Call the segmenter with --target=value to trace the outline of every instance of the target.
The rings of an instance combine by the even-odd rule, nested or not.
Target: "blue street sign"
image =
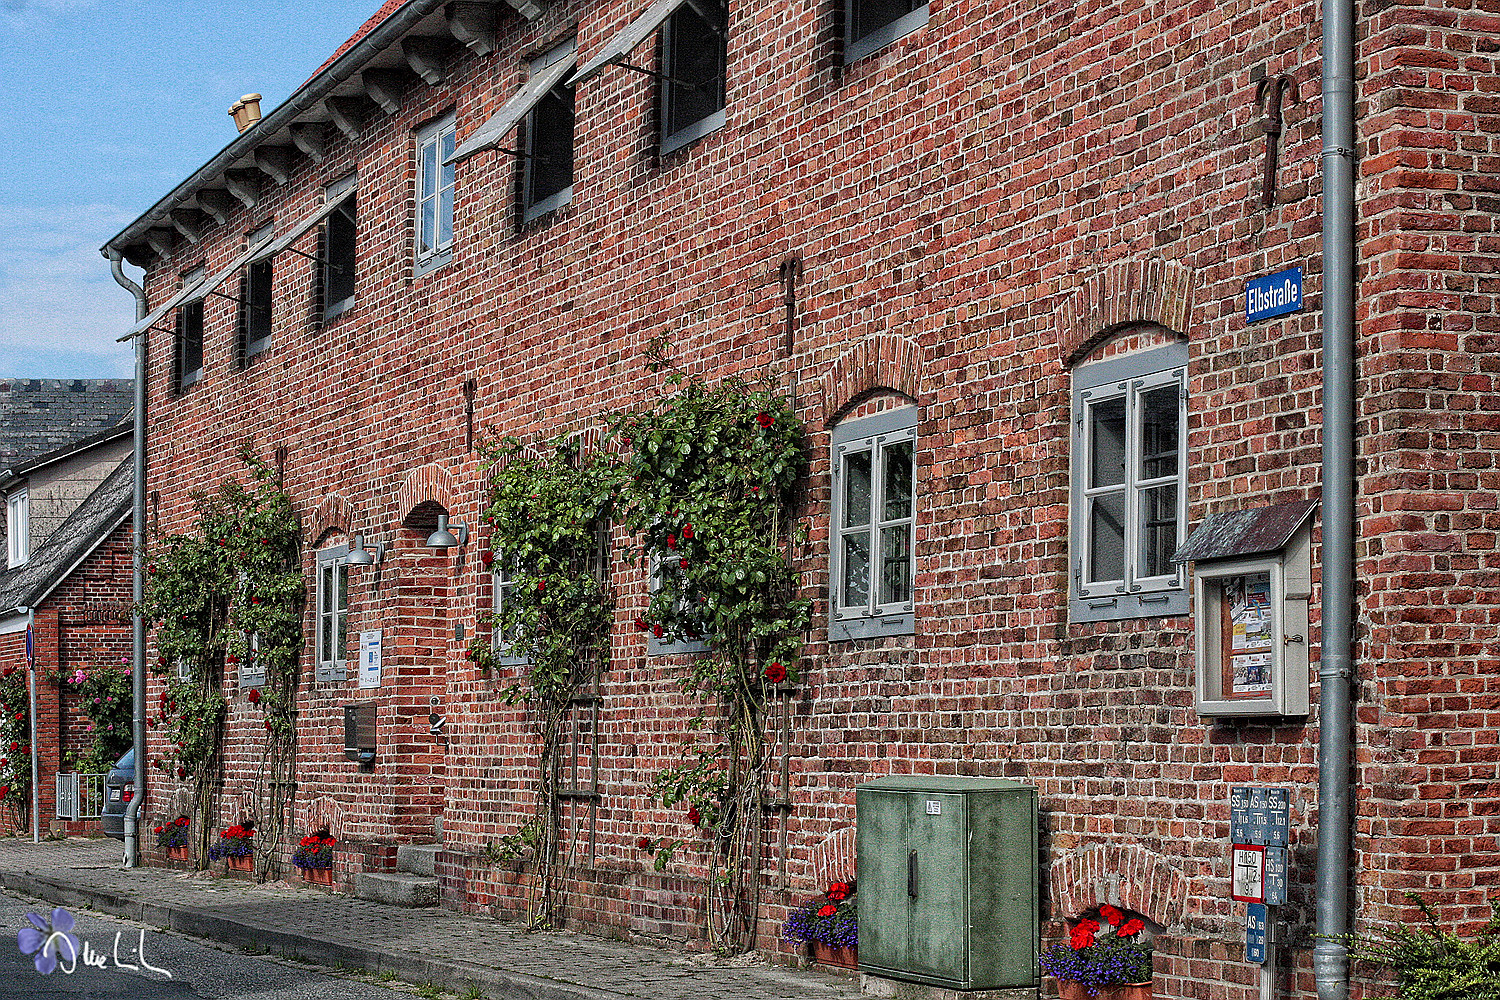
[[[1231,826],[1230,839],[1232,843],[1286,847],[1289,843],[1289,790],[1284,787],[1231,786]]]
[[[1264,854],[1263,885],[1264,904],[1272,906],[1284,905],[1286,900],[1287,851],[1286,847],[1267,847]]]
[[[1247,907],[1246,940],[1246,962],[1262,964],[1266,961],[1267,946],[1267,908],[1265,904],[1249,903]]]
[[[1246,322],[1251,323],[1302,310],[1302,269],[1298,266],[1269,275],[1250,279],[1245,285],[1245,302]]]

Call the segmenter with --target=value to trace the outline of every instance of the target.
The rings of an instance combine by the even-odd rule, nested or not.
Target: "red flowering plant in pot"
[[[186,851],[189,840],[189,819],[185,816],[180,816],[174,820],[155,827],[158,848],[169,852]]]
[[[1139,918],[1129,918],[1119,908],[1106,904],[1099,908],[1097,918],[1086,916],[1072,925],[1069,943],[1050,946],[1040,957],[1041,971],[1059,980],[1059,995],[1066,1000],[1103,997],[1107,1000],[1151,1000],[1152,948],[1141,936],[1146,924]]]
[[[856,882],[833,882],[824,893],[791,912],[783,926],[783,936],[789,941],[808,945],[817,961],[849,968],[857,968],[856,952],[858,937]]]
[[[221,832],[219,841],[209,848],[209,859],[213,861],[226,860],[232,870],[250,871],[252,867],[254,822],[249,819],[230,827]]]
[[[332,885],[332,870],[334,863],[334,846],[336,842],[325,826],[316,832],[302,838],[292,857],[293,864],[301,870],[306,881]]]

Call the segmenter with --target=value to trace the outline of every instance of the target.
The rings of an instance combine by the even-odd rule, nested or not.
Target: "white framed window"
[[[320,681],[344,681],[347,677],[346,665],[348,618],[348,545],[338,545],[319,550],[316,557],[315,607],[316,611],[315,644],[316,654],[315,680]]]
[[[182,303],[176,310],[175,363],[175,388],[180,393],[201,380],[204,368],[204,298],[197,298]],[[206,270],[200,266],[183,276],[183,287],[202,283]]]
[[[492,610],[495,620],[491,647],[499,664],[504,665],[517,665],[530,663],[529,657],[515,653],[513,649],[513,635],[507,635],[502,631],[500,620],[514,591],[513,569],[508,565],[502,565],[497,561],[492,568]]]
[[[728,9],[725,0],[697,0],[677,7],[665,24],[661,40],[663,75],[661,83],[661,148],[663,153],[672,152],[723,126],[726,122],[727,52]]]
[[[273,288],[273,261],[270,253],[246,263],[241,273],[241,294],[238,309],[239,355],[242,366],[269,348],[272,332]],[[268,243],[273,235],[273,223],[268,222],[246,236],[247,249]]]
[[[571,202],[573,189],[575,103],[573,86],[560,80],[538,98],[526,117],[524,154],[521,158],[523,175],[523,220],[528,222]],[[530,62],[530,78],[541,79],[553,66],[576,61],[576,40],[571,38]]]
[[[832,433],[833,499],[831,515],[830,640],[914,634],[915,518],[916,513],[915,460],[917,408],[909,406],[838,424]]]
[[[452,260],[455,187],[455,164],[445,161],[455,152],[456,118],[451,114],[424,127],[417,134],[417,201],[415,274],[422,275],[443,265]]]
[[[356,175],[350,175],[325,187],[325,201],[338,205],[328,215],[321,232],[320,261],[320,286],[324,321],[330,321],[351,308],[355,303],[357,270],[357,210]]]
[[[1070,620],[1091,621],[1187,614],[1188,591],[1184,568],[1170,560],[1184,539],[1186,519],[1187,347],[1180,344],[1081,366],[1073,372],[1070,514]]]
[[[23,487],[8,494],[6,502],[7,566],[14,567],[25,565],[29,560],[30,555],[29,522],[29,491]]]
[[[929,16],[927,0],[845,0],[845,64],[856,61],[927,25]]]
[[[648,634],[648,655],[663,655],[700,653],[709,651],[709,644],[700,638],[689,636],[674,637],[666,634],[659,638],[653,632]],[[670,567],[665,560],[681,558],[674,554],[657,551],[650,554],[649,592],[653,598],[664,586],[664,576],[676,571],[676,567]],[[692,606],[692,597],[679,586],[676,607],[679,616],[687,617],[683,614]]]

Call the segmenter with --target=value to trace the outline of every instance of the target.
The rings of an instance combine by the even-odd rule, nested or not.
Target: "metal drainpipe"
[[[1348,949],[1336,938],[1348,932],[1351,837],[1351,791],[1353,596],[1355,506],[1354,459],[1355,229],[1354,10],[1352,0],[1325,0],[1323,7],[1322,85],[1323,117],[1323,315],[1322,614],[1319,715],[1319,789],[1316,873],[1316,942],[1312,961],[1320,1000],[1345,1000],[1349,991]]]
[[[140,865],[139,830],[140,809],[145,797],[146,711],[145,682],[145,624],[139,612],[144,590],[145,506],[146,377],[146,332],[142,331],[135,339],[135,366],[133,456],[134,470],[132,524],[133,573],[132,578],[133,622],[132,675],[134,774],[134,795],[125,812],[125,868],[135,867]],[[108,252],[112,274],[116,282],[135,296],[137,322],[147,315],[147,298],[144,289],[126,277],[122,268],[122,254],[111,248]]]

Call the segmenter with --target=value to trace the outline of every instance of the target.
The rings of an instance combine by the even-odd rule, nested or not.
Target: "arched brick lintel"
[[[1090,274],[1064,303],[1060,347],[1064,367],[1072,367],[1100,343],[1122,327],[1139,323],[1154,323],[1186,338],[1189,331],[1195,282],[1193,269],[1174,261],[1153,258],[1144,260],[1119,261]]]
[[[430,502],[438,504],[446,511],[452,511],[455,494],[451,476],[447,469],[435,463],[428,463],[412,470],[407,476],[398,494],[398,510],[403,520],[419,505]]]
[[[1189,878],[1161,855],[1135,844],[1100,844],[1081,849],[1053,862],[1050,872],[1051,894],[1055,918],[1074,918],[1101,904],[1109,903],[1143,914],[1161,926],[1172,926],[1181,920],[1189,889]]]
[[[814,848],[812,859],[813,874],[820,891],[835,881],[853,881],[856,876],[856,827],[848,826],[832,833]]]
[[[893,390],[919,402],[921,397],[921,349],[913,340],[893,334],[882,334],[862,341],[840,355],[821,377],[824,425],[831,426],[847,408],[864,395],[879,389]]]
[[[314,508],[309,524],[308,537],[315,546],[330,532],[352,533],[356,524],[356,513],[351,502],[339,494],[327,494]]]

